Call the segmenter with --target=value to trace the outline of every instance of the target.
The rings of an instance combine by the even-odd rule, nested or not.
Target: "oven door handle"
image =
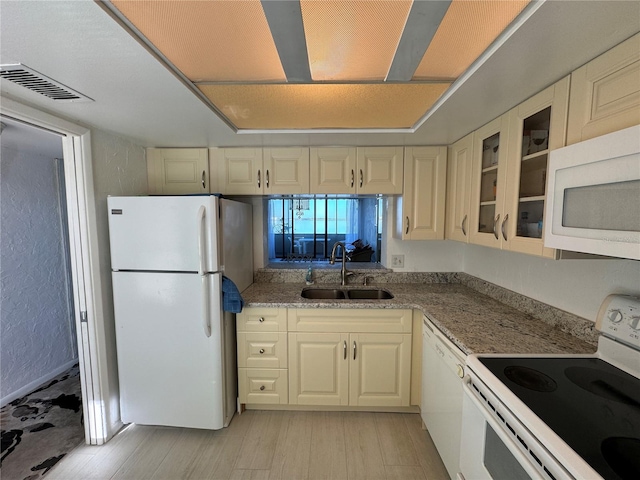
[[[480,411],[487,424],[492,427],[494,431],[525,471],[533,479],[546,480],[538,469],[534,465],[528,457],[522,451],[517,444],[517,440],[513,437],[509,436],[504,427],[493,417],[489,411],[475,395],[470,385],[470,377],[466,376],[463,382],[463,391]],[[563,471],[559,472],[555,469],[551,472],[556,480],[573,480]]]

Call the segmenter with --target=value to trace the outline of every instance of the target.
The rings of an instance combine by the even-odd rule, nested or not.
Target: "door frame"
[[[90,129],[1,96],[0,114],[20,122],[61,135],[63,150],[68,223],[75,324],[76,324],[85,434],[86,444],[101,445],[113,436],[122,426],[119,412],[107,412],[108,408],[113,408],[112,403],[107,396],[109,392],[109,372],[106,357],[108,347],[100,348],[104,336],[97,328],[104,316],[102,300],[102,283],[100,272],[91,149]],[[115,422],[108,422],[109,417],[118,418]]]

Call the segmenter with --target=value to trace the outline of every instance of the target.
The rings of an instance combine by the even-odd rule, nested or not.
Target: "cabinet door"
[[[504,210],[499,229],[502,240],[502,248],[514,251],[541,256],[553,257],[555,253],[554,249],[544,248],[543,241],[543,217],[546,192],[546,181],[549,151],[564,146],[566,130],[567,106],[569,91],[569,76],[560,81],[527,100],[509,112],[509,128],[507,177]]]
[[[447,147],[405,147],[404,188],[402,200],[402,214],[398,221],[397,230],[401,230],[401,239],[406,240],[417,240],[444,239],[446,187],[446,165]]]
[[[446,239],[464,242],[469,242],[471,172],[472,168],[473,134],[469,134],[448,148],[448,163],[446,213]]]
[[[402,194],[403,186],[403,147],[357,147],[357,192],[361,194]]]
[[[410,402],[411,344],[411,334],[350,334],[351,357],[350,386],[350,406],[409,406]]]
[[[637,34],[573,72],[571,76],[571,88],[569,106],[567,145],[626,128],[640,123],[640,34]]]
[[[312,147],[310,150],[310,193],[329,194],[352,194],[356,193],[356,148],[352,147]]]
[[[262,194],[264,181],[262,167],[262,149],[258,148],[212,148],[211,155],[214,160],[219,173],[219,185],[220,193],[227,194],[247,195]]]
[[[264,194],[305,194],[309,193],[309,148],[266,148],[263,150],[264,182]]]
[[[472,169],[470,235],[470,243],[500,248],[502,244],[502,238],[499,233],[504,202],[504,192],[506,180],[508,125],[508,114],[505,114],[474,132]]]
[[[349,372],[348,347],[349,335],[345,333],[289,333],[289,403],[299,405],[349,405]]]
[[[187,148],[147,148],[148,181],[149,193],[154,194],[174,195],[198,193],[209,193],[209,167],[207,149]]]

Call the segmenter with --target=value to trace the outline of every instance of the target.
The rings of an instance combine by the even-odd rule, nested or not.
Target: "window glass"
[[[351,262],[377,262],[379,257],[383,217],[382,198],[378,197],[345,198],[327,197],[294,197],[272,198],[268,200],[268,241],[270,261],[290,261],[327,260],[336,241],[346,243]]]

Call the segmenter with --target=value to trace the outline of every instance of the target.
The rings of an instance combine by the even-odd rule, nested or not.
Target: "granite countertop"
[[[384,288],[393,294],[395,298],[388,300],[322,300],[302,298],[300,293],[306,285],[302,283],[255,283],[241,293],[247,307],[330,308],[404,308],[421,310],[433,323],[445,335],[465,353],[538,354],[594,353],[596,346],[541,320],[459,283],[395,284],[388,283],[366,287],[341,287],[330,284],[316,285],[310,288]]]

